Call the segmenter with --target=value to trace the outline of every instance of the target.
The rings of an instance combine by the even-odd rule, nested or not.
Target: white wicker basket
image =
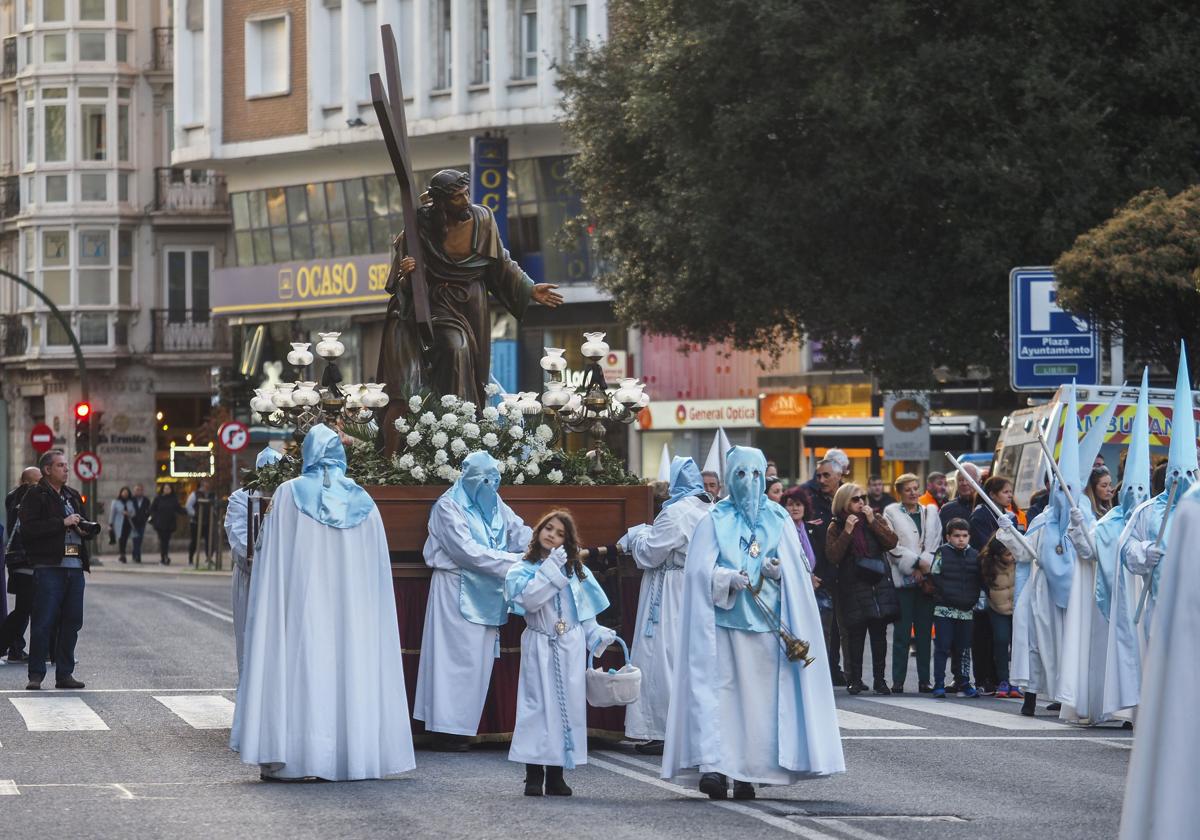
[[[629,663],[629,651],[624,641],[618,637],[616,641],[624,652],[625,664],[621,669],[611,673],[602,666],[598,668],[594,667],[594,652],[589,652],[589,666],[586,672],[586,697],[589,704],[596,707],[626,706],[637,700],[640,694],[641,670]]]

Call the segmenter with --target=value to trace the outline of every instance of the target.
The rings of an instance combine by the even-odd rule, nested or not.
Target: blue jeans
[[[951,659],[951,670],[956,685],[964,686],[970,683],[973,624],[972,620],[965,620],[934,616],[933,620],[936,633],[934,659],[934,688],[944,688],[946,659]]]
[[[990,617],[993,640],[993,656],[998,683],[1007,683],[1009,679],[1009,668],[1013,619],[1012,615],[1002,615],[994,611],[989,607],[988,612]]]
[[[134,527],[132,531],[132,554],[134,562],[141,562],[142,552],[142,545],[146,529]]]
[[[28,672],[31,681],[45,678],[47,654],[56,625],[58,630],[55,654],[56,674],[58,678],[71,677],[75,666],[74,654],[79,631],[83,625],[84,573],[82,569],[67,569],[55,567],[37,567],[34,574],[34,592],[30,639]]]

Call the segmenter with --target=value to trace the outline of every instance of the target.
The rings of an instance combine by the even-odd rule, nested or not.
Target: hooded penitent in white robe
[[[239,676],[242,672],[244,635],[250,588],[251,570],[247,547],[248,535],[248,510],[250,495],[246,489],[240,488],[229,496],[224,524],[232,555],[231,598],[236,654]],[[271,447],[267,447],[257,455],[256,468],[277,462],[283,456]]]
[[[676,457],[672,470],[672,496],[650,527],[636,526],[622,540],[622,547],[632,555],[637,566],[643,571],[630,660],[642,673],[640,697],[625,711],[625,733],[627,738],[640,741],[664,739],[676,651],[678,647],[684,586],[684,569],[690,539],[698,524],[710,512],[711,503],[697,495],[703,491],[703,481],[693,459]]]
[[[1037,562],[1031,564],[1033,569],[1028,581],[1017,595],[1013,618],[1014,622],[1009,681],[1026,690],[1053,698],[1058,688],[1059,658],[1062,643],[1065,608],[1058,606],[1053,597],[1048,577]],[[1043,512],[1030,524],[1026,537],[1036,551],[1041,555],[1041,544],[1046,532]],[[1017,557],[1018,562],[1028,562],[1028,557]]]
[[[1200,657],[1197,653],[1197,642],[1200,638],[1200,489],[1194,488],[1182,497],[1171,525],[1169,546],[1161,564],[1157,614],[1145,662],[1133,753],[1128,772],[1120,834],[1121,840],[1174,840],[1197,835],[1195,797],[1200,771],[1200,745],[1197,738],[1195,699],[1200,693]]]
[[[587,763],[587,737],[586,670],[589,650],[599,653],[616,639],[616,632],[599,625],[594,618],[610,604],[593,573],[587,572],[584,580],[565,574],[566,553],[559,547],[538,565],[523,561],[510,570],[504,584],[510,611],[525,617],[526,627],[521,636],[521,660],[515,725],[508,758],[515,762],[571,769]]]
[[[1061,702],[1060,719],[1070,722],[1095,724],[1113,719],[1103,711],[1108,630],[1107,619],[1101,613],[1096,600],[1096,589],[1098,548],[1095,541],[1096,526],[1089,530],[1086,524],[1073,523],[1066,532],[1075,550],[1075,568],[1069,600],[1064,617],[1059,686],[1055,699]]]
[[[371,498],[344,475],[345,456],[336,432],[320,425],[309,432],[303,446],[305,474],[280,486],[273,496],[255,558],[245,636],[244,657],[230,742],[245,763],[261,765],[265,775],[285,779],[316,777],[329,780],[369,779],[407,771],[415,767],[388,550],[382,519]]]
[[[427,603],[413,714],[430,731],[474,737],[478,730],[495,660],[499,655],[499,626],[507,620],[503,589],[505,575],[528,547],[533,531],[495,494],[500,478],[493,458],[480,451],[464,458],[462,478],[433,504],[424,551],[425,563],[433,570]]]
[[[730,494],[697,526],[688,551],[679,643],[661,774],[664,779],[714,771],[744,782],[783,784],[844,771],[845,767],[821,624],[811,579],[796,532],[785,511],[763,496],[765,460],[760,451],[736,446],[729,450],[725,480]],[[735,591],[731,581],[742,573],[778,600],[780,620],[796,635],[809,642],[813,666],[786,659],[775,633],[761,631],[762,617],[748,601],[749,590]],[[780,582],[761,583],[764,567],[777,557]],[[728,624],[746,624],[756,629],[732,629]]]

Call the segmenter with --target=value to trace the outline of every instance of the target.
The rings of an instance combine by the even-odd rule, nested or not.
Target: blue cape
[[[345,475],[347,465],[345,451],[337,432],[322,424],[312,428],[306,436],[302,448],[303,464],[302,475],[289,482],[295,502],[302,513],[323,524],[340,529],[353,528],[367,518],[375,507],[375,503],[363,489]]]

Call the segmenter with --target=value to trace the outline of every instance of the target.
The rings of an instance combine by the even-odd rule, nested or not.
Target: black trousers
[[[890,622],[880,619],[872,619],[865,623],[841,628],[844,642],[843,667],[848,685],[861,680],[863,665],[865,641],[869,634],[872,657],[873,677],[875,682],[884,682],[887,648],[887,628]]]
[[[973,664],[976,686],[982,690],[994,688],[998,683],[997,674],[994,659],[994,638],[989,611],[973,611],[972,648]]]
[[[170,542],[173,534],[173,530],[162,530],[156,529],[159,541],[160,555],[160,559],[164,561],[168,558]]]
[[[832,593],[834,607],[830,611],[831,616],[829,628],[826,633],[827,650],[832,678],[842,671],[841,654],[841,634],[838,619],[837,601],[838,597],[837,593]],[[823,587],[829,585],[823,583]]]
[[[126,553],[127,544],[132,531],[131,526],[128,520],[123,520],[120,527],[120,531],[118,535],[119,551],[120,556],[124,557]]]
[[[25,648],[25,633],[29,623],[33,606],[34,575],[15,573],[10,568],[7,579],[8,590],[15,598],[14,607],[0,626],[0,657],[11,651],[23,652]]]

